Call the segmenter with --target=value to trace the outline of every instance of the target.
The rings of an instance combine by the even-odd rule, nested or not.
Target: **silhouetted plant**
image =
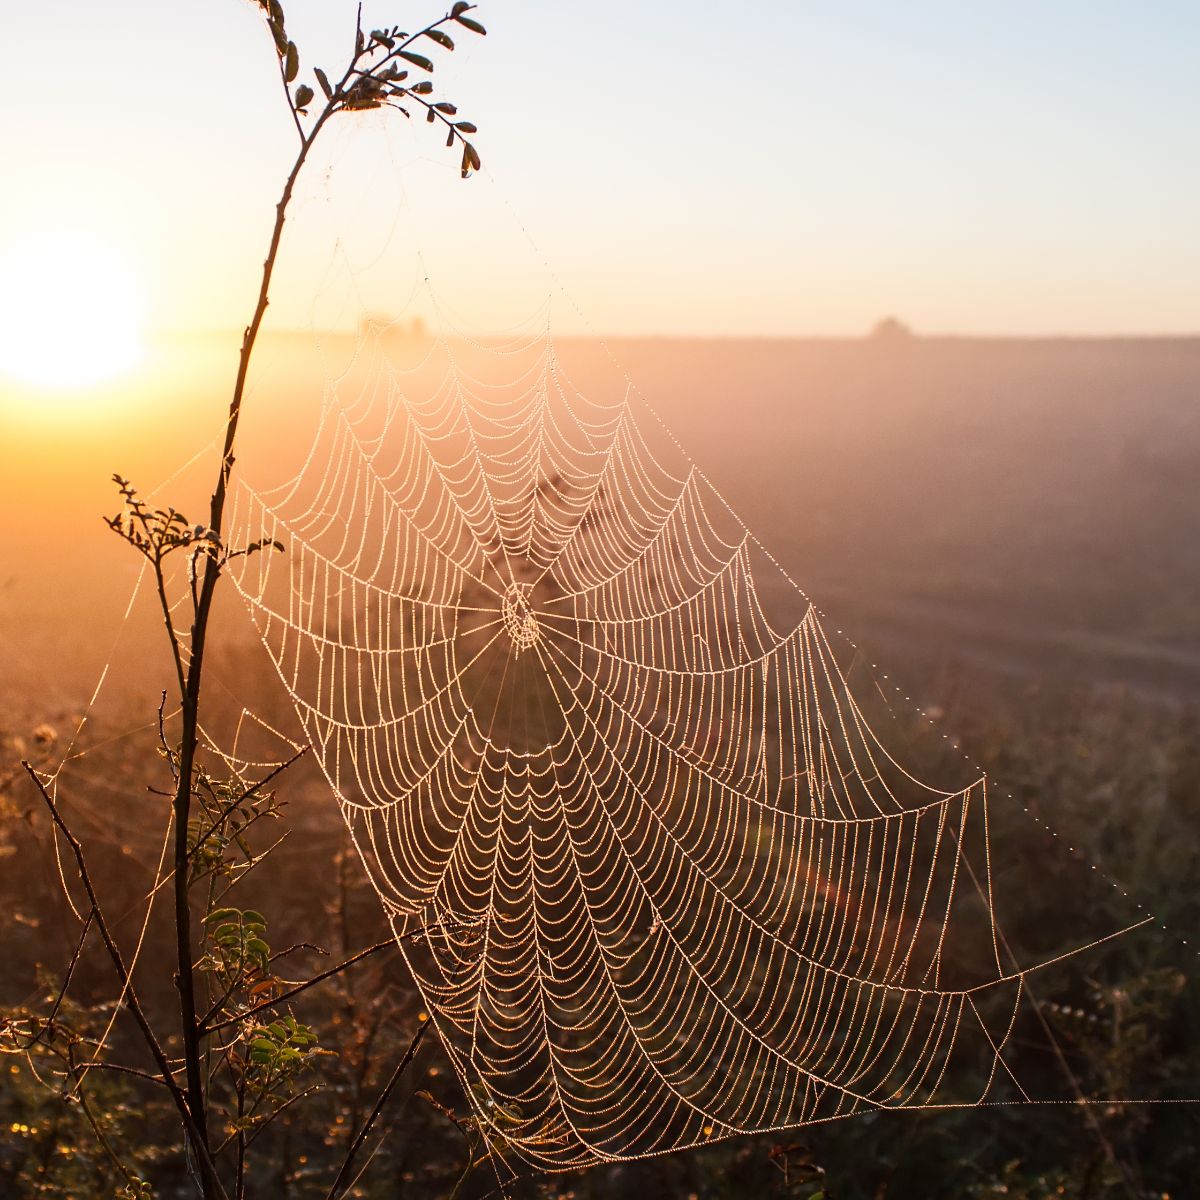
[[[484,34],[470,4],[459,1],[448,13],[410,34],[396,26],[364,31],[359,10],[353,54],[339,76],[313,67],[313,84],[300,82],[301,58],[278,0],[257,0],[272,38],[283,89],[300,144],[279,198],[255,307],[242,340],[217,474],[206,521],[195,523],[175,509],[151,507],[126,478],[115,477],[124,507],[106,523],[149,563],[175,672],[176,703],[168,719],[166,692],[159,713],[161,752],[171,774],[170,873],[147,889],[150,896],[171,880],[180,1059],[168,1054],[169,1038],[139,996],[126,949],[119,944],[82,839],[57,803],[57,777],[27,759],[23,765],[46,807],[83,896],[62,882],[79,920],[79,940],[60,987],[46,990],[46,1005],[8,1014],[0,1026],[0,1049],[23,1059],[30,1073],[75,1106],[106,1162],[116,1170],[119,1196],[141,1200],[151,1193],[125,1120],[114,1128],[114,1100],[98,1090],[136,1082],[150,1086],[172,1104],[186,1136],[187,1156],[205,1200],[241,1200],[246,1190],[248,1152],[265,1128],[307,1094],[306,1078],[322,1049],[316,1031],[289,1011],[288,1002],[310,987],[334,977],[392,943],[382,941],[305,981],[289,982],[276,969],[290,951],[272,949],[264,914],[228,903],[229,894],[271,851],[257,843],[258,828],[279,818],[280,806],[268,786],[284,765],[259,781],[213,775],[200,760],[200,718],[206,646],[215,591],[225,566],[234,558],[285,548],[266,538],[233,547],[224,540],[225,506],[248,371],[268,304],[272,277],[295,184],[322,129],[339,114],[386,107],[443,127],[448,147],[460,147],[463,178],[481,165],[469,136],[477,131],[449,101],[434,96],[434,61],[421,50],[454,50],[452,30]],[[86,945],[94,935],[100,938],[121,991],[111,1014],[74,1007],[68,995]],[[428,1026],[420,1023],[392,1075],[348,1141],[327,1192],[331,1200],[352,1186],[358,1157]],[[125,1013],[133,1020],[151,1059],[148,1069],[112,1059],[112,1024]],[[178,715],[178,737],[168,739],[168,721]],[[184,579],[174,568],[183,559]]]

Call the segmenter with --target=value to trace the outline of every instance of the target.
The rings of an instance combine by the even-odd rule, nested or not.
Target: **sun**
[[[116,249],[95,238],[73,232],[36,233],[0,246],[0,376],[47,391],[76,391],[113,380],[136,366],[144,355],[142,293],[128,264]]]

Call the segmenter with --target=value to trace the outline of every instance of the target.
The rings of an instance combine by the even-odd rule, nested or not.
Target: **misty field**
[[[903,338],[820,341],[615,341],[611,353],[741,517],[841,635],[842,669],[901,760],[919,776],[961,775],[963,753],[992,780],[990,850],[1001,922],[1019,960],[1050,960],[1153,914],[1153,923],[1029,977],[1029,1009],[1010,1031],[1013,1077],[1059,1102],[929,1111],[873,1112],[659,1158],[503,1183],[511,1196],[813,1197],[848,1200],[977,1196],[1185,1197],[1194,1179],[1197,1108],[1166,1102],[1200,1097],[1196,951],[1200,793],[1200,429],[1200,341],[991,341]],[[0,583],[0,884],[9,916],[0,1008],[9,1021],[53,1001],[79,934],[59,886],[55,839],[21,759],[61,770],[57,795],[89,849],[118,934],[131,947],[144,937],[137,980],[144,1005],[163,1013],[172,1006],[170,916],[159,908],[142,931],[143,888],[162,852],[168,773],[156,713],[170,670],[146,588],[125,616],[138,565],[99,520],[114,507],[103,463],[152,485],[173,472],[172,501],[191,512],[205,492],[178,443],[227,367],[230,339],[213,336],[163,346],[156,378],[128,402],[130,419],[53,432],[55,455],[12,456]],[[121,1185],[104,1141],[165,1196],[192,1194],[175,1113],[137,1077],[116,1071],[88,1074],[91,1111],[52,1094],[63,1048],[85,1061],[115,1013],[105,962],[81,955],[54,1047],[7,1059],[0,1080],[0,1192],[7,1196],[101,1197]],[[247,1195],[316,1197],[426,1013],[404,962],[392,947],[293,999],[292,1011],[320,1040],[294,1091],[312,1094],[263,1128]],[[308,754],[270,784],[274,797],[255,836],[277,847],[238,900],[263,912],[282,979],[312,976],[391,935],[317,762]],[[386,1133],[350,1194],[372,1197],[496,1194],[501,1181],[487,1165],[463,1175],[475,1151],[468,1107],[442,1045],[427,1038],[381,1119]],[[240,463],[269,482],[306,453],[322,391],[354,356],[355,338],[295,334],[266,338]],[[217,610],[205,736],[265,763],[305,740],[286,692],[233,592]],[[623,382],[607,351],[588,341],[559,344],[562,370],[582,394],[609,394]],[[122,1021],[114,1043],[140,1071],[150,1066]],[[767,612],[795,599],[778,581],[760,597]],[[423,345],[396,336],[396,359],[420,364]],[[164,387],[178,398],[169,421],[152,416]]]

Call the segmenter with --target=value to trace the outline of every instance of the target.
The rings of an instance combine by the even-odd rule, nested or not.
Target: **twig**
[[[212,1194],[228,1199],[215,1168],[185,1095],[179,1086],[158,1040],[143,1010],[119,949],[111,934],[94,887],[81,844],[63,818],[53,798],[34,769],[27,761],[22,761],[23,766],[46,805],[55,826],[62,834],[73,852],[79,877],[90,902],[95,921],[119,981],[126,994],[128,1006],[159,1070],[163,1082],[171,1093],[200,1164],[203,1177]]]
[[[303,746],[290,758],[274,767],[267,775],[247,788],[231,803],[226,807],[221,816],[197,842],[188,856],[189,866],[191,861],[199,852],[205,842],[215,834],[219,832],[240,806],[260,791],[302,757],[309,751],[309,746]]]
[[[211,1034],[237,1024],[262,1011],[278,1005],[286,1001],[331,977],[338,974],[360,961],[382,950],[396,945],[396,939],[387,939],[365,949],[336,965],[270,999],[258,1003],[232,1017],[209,1024],[222,1005],[216,1004],[200,1023],[204,1034]]]
[[[353,1139],[325,1200],[336,1200],[343,1194],[354,1160],[370,1133],[371,1129],[386,1105],[394,1089],[413,1058],[430,1023],[426,1022],[419,1025],[406,1051],[381,1092],[371,1112]]]
[[[99,1060],[90,1060],[86,1063],[74,1064],[71,1069],[72,1074],[83,1076],[94,1070],[109,1071],[133,1076],[160,1087],[167,1087],[162,1078],[136,1068]]]
[[[85,1090],[81,1088],[76,1093],[83,1113],[97,1140],[107,1156],[129,1185],[134,1185],[141,1181],[125,1165],[114,1149],[95,1116],[88,1101]],[[68,1057],[71,1073],[75,1073],[77,1066],[74,1062],[72,1053],[68,1049]]]
[[[27,1051],[40,1042],[44,1033],[51,1029],[55,1022],[71,983],[96,914],[94,906],[85,919],[81,933],[59,990],[48,1015],[42,1022],[41,1030],[31,1037],[29,1042],[20,1049]]]

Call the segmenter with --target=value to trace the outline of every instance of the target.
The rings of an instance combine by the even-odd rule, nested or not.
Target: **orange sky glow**
[[[559,331],[654,335],[856,335],[894,311],[920,331],[1011,334],[1192,332],[1200,328],[1200,156],[1194,148],[1200,98],[1191,76],[1200,12],[1193,4],[1010,6],[793,5],[752,17],[730,4],[545,4],[508,0],[479,8],[490,34],[439,57],[438,82],[478,126],[486,173],[462,184],[452,155],[419,123],[377,113],[345,118],[325,138],[300,184],[269,319],[276,328],[353,328],[365,311],[440,318],[415,290],[426,275],[457,326],[501,330],[551,302]],[[96,64],[86,89],[41,89],[38,54],[46,14],[32,6],[9,7],[0,19],[0,64],[12,93],[40,96],[3,130],[8,182],[0,198],[0,261],[62,236],[119,260],[148,332],[237,328],[247,319],[278,187],[295,149],[266,30],[250,0],[165,5],[133,0],[102,8],[72,0],[55,7]],[[354,3],[290,0],[288,25],[304,51],[302,69],[339,63],[353,31]],[[48,323],[77,324],[66,271],[59,304],[31,295]],[[372,2],[365,20],[382,22],[392,10]]]

